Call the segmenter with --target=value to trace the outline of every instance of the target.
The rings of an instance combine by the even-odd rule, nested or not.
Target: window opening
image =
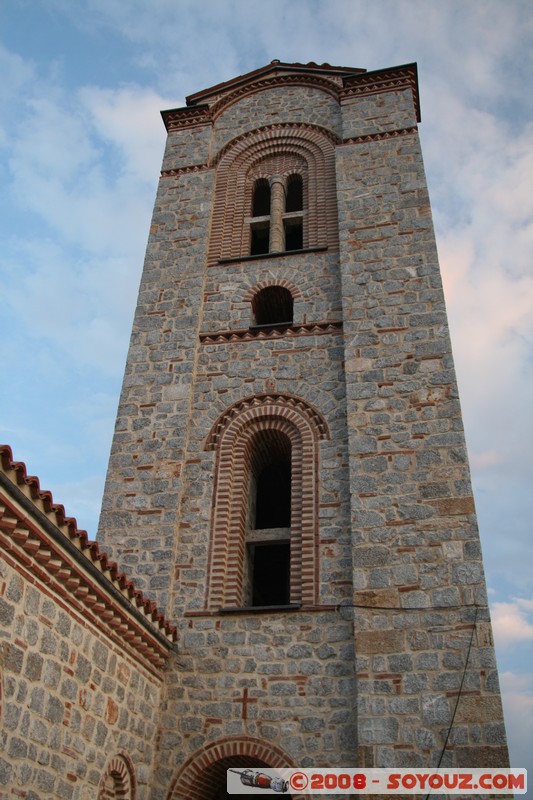
[[[269,182],[265,179],[259,179],[255,184],[253,193],[252,214],[253,217],[264,216],[270,215],[271,191]]]
[[[269,606],[288,605],[290,601],[290,545],[288,541],[279,542],[257,543],[252,546],[253,570],[252,587],[253,585],[252,606]]]
[[[271,187],[268,180],[262,178],[257,180],[254,186],[252,201],[252,218],[263,218],[259,221],[251,223],[251,230],[250,254],[255,256],[269,253],[270,225]]]
[[[251,225],[251,236],[250,255],[259,255],[268,254],[269,250],[270,226],[268,222],[266,222]]]
[[[270,253],[288,252],[303,249],[304,245],[303,218],[304,213],[303,180],[302,175],[296,173],[284,178],[276,175],[268,179],[260,178],[254,182],[252,198],[252,216],[250,220],[250,255],[264,255]]]
[[[290,325],[293,321],[293,298],[291,292],[284,287],[276,286],[269,286],[259,291],[252,299],[252,308],[255,326],[264,326],[284,324]]]
[[[247,539],[247,564],[245,572],[244,605],[265,606],[287,605],[290,601],[290,572],[291,550],[290,542],[291,508],[291,443],[287,434],[271,429],[266,429],[255,434],[251,442],[250,455],[251,470],[248,518],[249,524]]]
[[[290,470],[291,468],[290,461],[283,461],[270,464],[263,469],[257,479],[254,529],[290,528],[291,480]]]
[[[291,251],[303,249],[303,222],[301,218],[294,219],[284,219],[285,235],[285,247],[286,251]]]
[[[303,185],[302,176],[298,174],[294,174],[289,177],[287,181],[286,197],[285,212],[291,212],[303,210]]]

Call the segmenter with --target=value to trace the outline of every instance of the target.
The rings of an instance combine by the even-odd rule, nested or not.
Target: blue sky
[[[275,58],[377,69],[417,61],[419,70],[422,116],[420,131],[432,203],[485,560],[513,765],[533,768],[533,422],[533,7],[528,0],[318,0],[202,0],[5,0],[0,7],[0,264],[1,330],[0,438],[91,536],[95,535],[117,404],[165,137],[159,110],[184,105],[186,95],[261,66]]]

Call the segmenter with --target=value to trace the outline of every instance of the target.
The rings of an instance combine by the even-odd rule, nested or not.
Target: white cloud
[[[502,694],[507,732],[510,747],[512,767],[521,768],[527,768],[530,781],[533,773],[533,753],[530,745],[533,740],[533,673],[518,673],[507,671],[500,674],[500,682]]]
[[[119,155],[122,172],[128,173],[138,180],[145,181],[148,186],[152,185],[161,162],[166,134],[159,112],[163,109],[175,107],[177,98],[164,98],[153,90],[131,85],[114,90],[91,87],[83,87],[79,94],[80,100],[90,116],[90,121],[95,133],[113,147]]]
[[[492,623],[496,642],[499,647],[503,649],[510,645],[533,642],[533,600],[519,598],[515,598],[510,602],[494,602],[491,606]]]

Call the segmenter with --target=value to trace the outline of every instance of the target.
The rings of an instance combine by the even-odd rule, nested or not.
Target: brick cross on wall
[[[250,698],[248,695],[248,687],[245,687],[243,691],[243,697],[235,698],[233,700],[234,703],[242,703],[242,719],[245,720],[247,719],[247,707],[248,703],[256,703],[258,698]]]

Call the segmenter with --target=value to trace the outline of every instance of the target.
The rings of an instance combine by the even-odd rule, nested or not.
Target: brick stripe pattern
[[[288,396],[278,395],[252,398],[229,409],[215,425],[207,441],[206,449],[217,449],[209,570],[210,577],[206,589],[206,607],[213,610],[222,607],[240,607],[243,601],[243,580],[246,550],[246,517],[251,470],[253,462],[252,442],[255,435],[263,431],[277,431],[287,437],[291,444],[292,457],[291,520],[291,573],[290,602],[311,606],[317,602],[318,570],[317,553],[318,457],[318,442],[327,436],[327,426],[321,416],[304,401]]]
[[[274,174],[287,176],[295,172],[302,175],[306,217],[303,247],[310,248],[325,246],[338,247],[337,216],[335,184],[334,145],[329,134],[317,126],[303,125],[269,126],[239,138],[227,149],[218,162],[209,254],[209,263],[213,264],[222,259],[249,255],[249,226],[244,220],[250,216],[253,184],[259,177],[270,177]]]

